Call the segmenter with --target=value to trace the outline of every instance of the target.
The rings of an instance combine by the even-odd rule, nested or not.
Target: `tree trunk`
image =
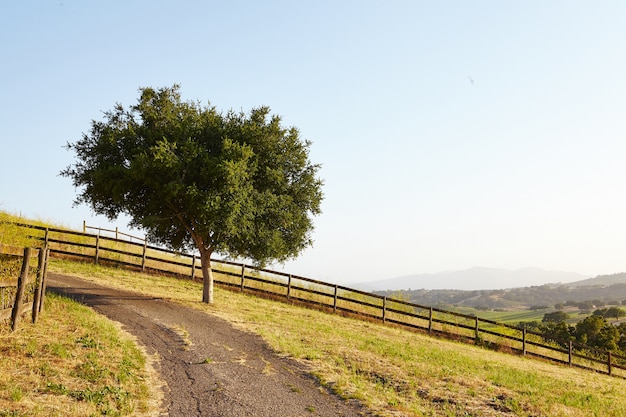
[[[200,249],[201,261],[201,266],[203,277],[203,293],[202,300],[204,303],[213,304],[213,286],[214,284],[210,258],[211,256],[211,251],[203,249]]]

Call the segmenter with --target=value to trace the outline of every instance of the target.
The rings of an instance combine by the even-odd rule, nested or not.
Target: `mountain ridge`
[[[589,276],[573,272],[551,271],[533,267],[527,267],[514,270],[484,267],[473,267],[468,269],[457,271],[446,271],[437,273],[415,274],[375,281],[356,283],[357,288],[372,291],[406,290],[413,289],[442,290],[446,289],[470,291],[479,290],[497,290],[549,284],[558,284],[575,282],[591,279]]]
[[[419,305],[442,306],[463,306],[484,309],[522,310],[542,305],[546,308],[563,308],[555,305],[571,302],[579,302],[588,301],[593,306],[610,305],[626,305],[626,273],[617,273],[566,283],[547,283],[540,285],[502,289],[477,290],[441,289],[430,289],[410,290],[412,289],[373,291],[378,295],[395,297],[400,296],[404,299]]]

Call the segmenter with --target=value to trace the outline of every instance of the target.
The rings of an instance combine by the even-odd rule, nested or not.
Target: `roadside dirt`
[[[96,311],[118,322],[142,344],[150,355],[156,354],[159,359],[155,366],[165,384],[161,416],[181,417],[198,416],[231,417],[302,417],[306,416],[353,417],[373,415],[356,402],[343,400],[320,385],[303,364],[275,354],[259,336],[239,330],[220,318],[161,299],[104,287],[73,277],[50,273],[48,277],[48,290],[67,296],[91,307]]]

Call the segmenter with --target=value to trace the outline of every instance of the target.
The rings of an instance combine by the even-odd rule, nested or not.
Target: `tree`
[[[543,334],[544,340],[554,342],[558,344],[562,347],[567,347],[567,346],[572,338],[571,335],[573,329],[563,321],[557,322],[548,322],[540,326],[540,329]]]
[[[575,327],[574,335],[577,341],[583,344],[607,350],[615,350],[618,346],[619,341],[621,336],[618,328],[606,322],[604,318],[598,315],[592,315],[577,323]]]
[[[144,228],[150,240],[176,250],[189,250],[196,247],[200,254],[203,277],[203,302],[213,303],[213,279],[210,259],[213,254],[252,259],[260,265],[270,261],[282,262],[295,257],[305,248],[311,245],[312,217],[321,213],[322,181],[316,177],[319,167],[309,161],[310,142],[301,139],[298,129],[283,127],[279,116],[270,116],[269,107],[255,108],[248,113],[230,111],[225,114],[196,102],[182,101],[178,85],[161,89],[141,88],[137,104],[126,109],[120,103],[104,114],[104,121],[92,121],[91,130],[75,143],[68,143],[67,148],[75,152],[76,162],[60,172],[62,176],[71,178],[75,187],[80,188],[74,204],[87,204],[97,213],[113,219],[124,213],[130,216],[130,227]]]
[[[563,322],[567,321],[570,317],[569,314],[566,313],[562,311],[554,311],[556,312],[546,313],[545,312],[542,322],[546,323],[551,322],[557,323],[559,322]]]
[[[610,307],[608,308],[598,309],[591,313],[595,316],[599,316],[605,318],[613,318],[617,320],[618,319],[622,317],[626,316],[626,312],[622,309],[618,307]]]
[[[618,307],[609,307],[605,315],[606,318],[613,318],[617,320],[618,319],[626,316],[626,311]]]

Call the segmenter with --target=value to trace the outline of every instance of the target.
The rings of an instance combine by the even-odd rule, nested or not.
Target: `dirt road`
[[[49,273],[47,289],[70,297],[91,307],[96,311],[118,322],[144,346],[149,354],[157,354],[159,358],[156,367],[166,385],[162,416],[182,417],[199,416],[232,417],[298,417],[302,416],[353,417],[371,415],[357,403],[344,401],[319,385],[302,364],[275,354],[261,338],[253,334],[238,330],[220,318],[164,300],[100,286],[77,278]]]

